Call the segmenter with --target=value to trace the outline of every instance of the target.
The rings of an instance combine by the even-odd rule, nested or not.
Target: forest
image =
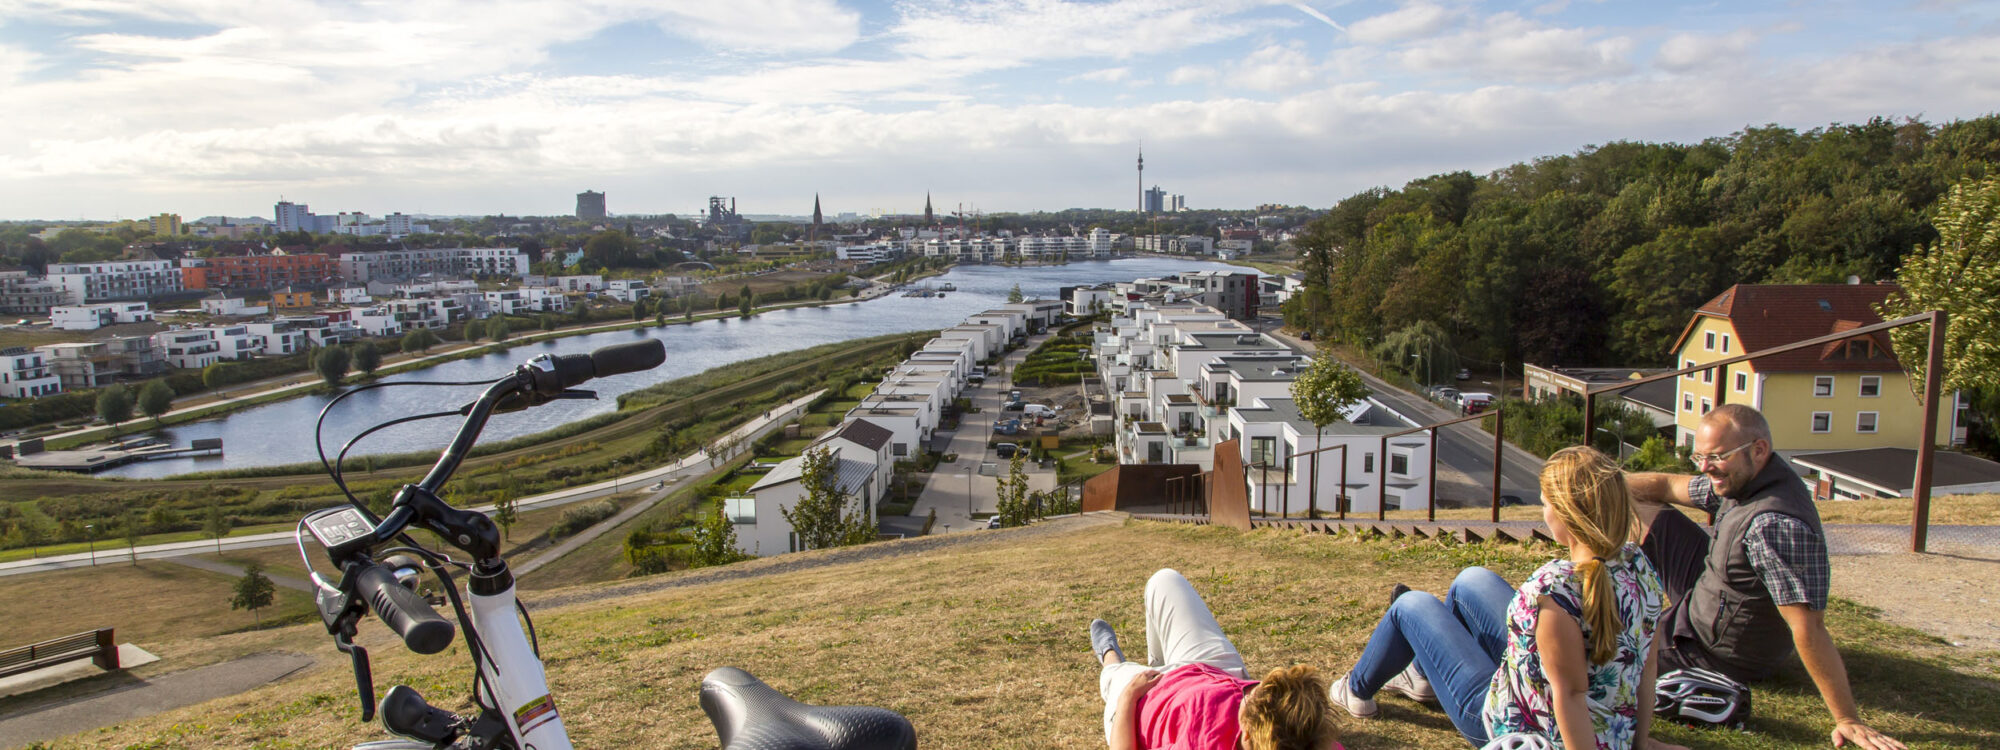
[[[1482,176],[1459,172],[1421,178],[1398,189],[1374,188],[1349,197],[1309,224],[1297,242],[1307,287],[1285,307],[1287,323],[1380,357],[1427,350],[1471,363],[1520,362],[1566,366],[1659,366],[1671,363],[1670,348],[1695,308],[1735,283],[1872,283],[1894,279],[1905,254],[1938,238],[1929,211],[1954,183],[1989,176],[2000,161],[2000,115],[1939,124],[1885,118],[1800,131],[1776,126],[1757,127],[1694,144],[1617,142],[1512,165]]]

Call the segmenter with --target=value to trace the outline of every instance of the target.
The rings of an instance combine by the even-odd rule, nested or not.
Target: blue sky
[[[1135,205],[1134,149],[1144,142],[1148,182],[1187,196],[1191,207],[1242,208],[1268,202],[1325,206],[1361,190],[1460,168],[1478,172],[1611,140],[1693,141],[1767,123],[1806,128],[1882,115],[1942,121],[2000,110],[2000,9],[1994,2],[1596,2],[1591,0],[1370,2],[1205,0],[846,2],[835,0],[309,1],[305,0],[0,0],[0,86],[10,107],[0,122],[0,220],[268,214],[280,196],[326,211],[551,214],[570,212],[576,191],[604,190],[612,213],[697,213],[709,195],[734,195],[745,212],[806,214],[817,192],[830,212],[917,211],[928,191],[942,208],[1019,211]]]

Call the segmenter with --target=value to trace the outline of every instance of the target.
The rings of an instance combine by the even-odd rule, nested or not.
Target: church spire
[[[820,197],[816,192],[812,220],[812,241],[816,242],[823,220],[822,215]]]
[[[930,225],[934,223],[934,219],[931,195],[927,191],[924,212],[924,217],[923,224]]]

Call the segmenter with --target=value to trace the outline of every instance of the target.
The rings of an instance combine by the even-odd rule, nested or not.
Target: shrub
[[[570,536],[610,517],[618,512],[617,506],[609,500],[604,500],[570,508],[563,511],[557,522],[550,530],[551,539]]]

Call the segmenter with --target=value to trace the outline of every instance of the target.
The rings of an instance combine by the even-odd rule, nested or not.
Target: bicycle
[[[516,596],[515,580],[500,552],[500,529],[482,512],[453,508],[437,495],[472,449],[490,416],[558,400],[595,398],[595,393],[573,388],[594,378],[651,369],[665,361],[664,344],[651,340],[601,348],[587,355],[539,355],[496,380],[471,382],[409,381],[363,385],[336,396],[321,412],[314,439],[323,466],[349,503],[306,514],[295,531],[295,541],[314,585],[318,611],[337,648],[350,656],[365,723],[378,715],[385,730],[404,739],[361,743],[355,750],[455,749],[460,750],[567,750],[572,747],[544,671],[532,620]],[[704,677],[700,701],[725,747],[915,750],[915,731],[903,716],[880,708],[811,706],[792,701],[741,670],[721,668]],[[394,494],[388,513],[378,518],[346,485],[339,466],[349,450],[370,434],[393,425],[447,416],[463,417],[459,430],[426,476]],[[414,688],[394,686],[376,703],[367,650],[353,642],[360,620],[370,612],[399,636],[408,649],[423,656],[443,651],[462,628],[475,669],[471,688],[476,714],[459,715],[431,706]],[[327,414],[346,397],[372,388],[399,386],[488,386],[473,402],[458,409],[392,419],[357,433],[329,462],[321,436]],[[436,576],[459,624],[444,619],[414,588],[425,570]],[[420,546],[405,533],[412,526],[430,531],[473,559],[465,563]],[[305,546],[310,536],[340,573],[330,578],[315,569]],[[453,570],[467,575],[465,597],[459,593]]]

